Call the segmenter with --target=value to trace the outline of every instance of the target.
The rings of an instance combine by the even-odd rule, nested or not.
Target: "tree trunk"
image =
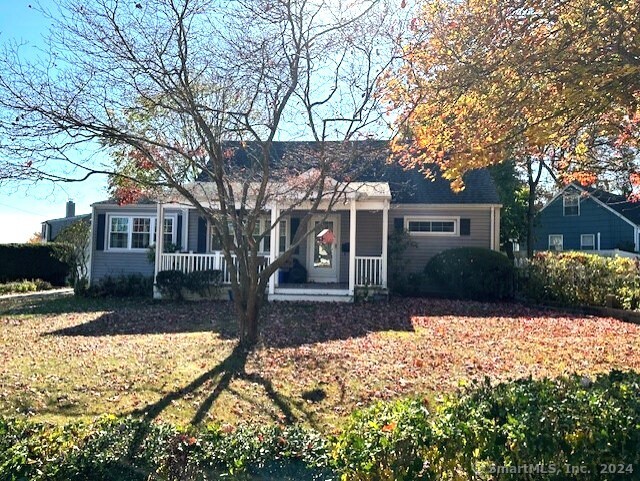
[[[237,291],[240,295],[234,296],[234,300],[238,325],[239,343],[247,348],[253,347],[258,342],[258,324],[260,311],[262,304],[262,297],[259,292],[259,287],[248,282],[243,285],[240,285]]]

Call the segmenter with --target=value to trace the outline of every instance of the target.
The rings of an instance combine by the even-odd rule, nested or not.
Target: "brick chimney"
[[[75,215],[75,203],[71,200],[69,200],[66,204],[66,217],[74,217]]]

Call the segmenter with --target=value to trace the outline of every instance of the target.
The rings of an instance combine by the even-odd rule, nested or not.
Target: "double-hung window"
[[[434,217],[405,217],[405,228],[409,233],[410,235],[423,236],[433,235],[450,236],[457,236],[459,231],[458,225],[460,220],[456,218]]]
[[[554,251],[562,251],[563,249],[563,235],[559,234],[551,234],[548,238],[548,246],[549,250]]]
[[[580,246],[581,250],[595,250],[595,235],[593,234],[582,234],[580,238]]]
[[[563,194],[563,216],[580,216],[580,195],[572,193],[570,194]]]
[[[110,215],[108,221],[108,233],[107,237],[109,250],[137,250],[146,249],[155,244],[156,238],[156,218],[152,216],[128,215]],[[175,229],[176,225],[174,216],[164,218],[163,240],[165,246],[175,242],[176,234]]]

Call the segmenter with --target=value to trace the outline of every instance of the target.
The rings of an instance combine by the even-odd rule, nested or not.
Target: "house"
[[[543,207],[537,215],[534,230],[534,250],[569,250],[602,251],[617,249],[637,252],[639,248],[640,220],[640,204],[629,202],[625,196],[614,194],[601,190],[573,183],[566,186]]]
[[[65,217],[47,220],[41,223],[41,236],[43,243],[55,241],[56,238],[64,228],[79,221],[89,221],[91,217],[91,214],[75,215],[75,203],[70,199],[66,204],[66,212]]]
[[[316,234],[310,236],[294,252],[295,262],[306,269],[306,281],[293,283],[283,272],[271,277],[269,288],[269,300],[315,300],[348,301],[353,299],[355,289],[363,286],[379,289],[387,289],[388,235],[392,229],[407,231],[416,244],[404,253],[411,258],[409,269],[414,272],[421,271],[432,256],[448,248],[473,246],[499,250],[500,206],[493,179],[486,170],[471,171],[465,177],[466,189],[459,193],[452,193],[449,182],[439,176],[427,180],[422,173],[386,163],[388,152],[386,143],[379,142],[381,150],[378,158],[368,166],[356,182],[350,182],[330,214],[323,220],[323,215],[313,216]],[[93,225],[90,282],[94,283],[107,276],[137,273],[151,276],[160,271],[178,269],[187,273],[194,270],[217,269],[223,271],[223,282],[230,282],[229,269],[210,226],[188,202],[176,195],[160,202],[143,201],[133,205],[120,206],[114,201],[96,202],[92,207]],[[304,205],[300,205],[278,224],[262,242],[262,251],[266,262],[288,248],[306,212]],[[266,209],[262,230],[273,224],[287,204],[286,198],[276,201]],[[213,184],[202,178],[191,186],[194,195],[201,195],[203,199],[211,199]],[[275,142],[272,153],[275,163],[297,143]],[[157,239],[155,262],[148,260],[148,247],[155,242],[156,225],[162,225],[163,235]]]

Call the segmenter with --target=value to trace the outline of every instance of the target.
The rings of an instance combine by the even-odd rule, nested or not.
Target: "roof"
[[[46,220],[40,223],[48,223],[50,224],[60,222],[66,222],[68,221],[72,223],[73,222],[84,219],[89,219],[91,215],[92,214],[81,214],[83,215],[78,215],[74,216],[57,218],[53,219]]]
[[[630,202],[627,197],[619,194],[615,194],[599,189],[588,187],[583,187],[590,195],[620,214],[635,224],[640,226],[640,203],[636,202]]]
[[[354,179],[361,182],[387,182],[391,190],[392,202],[411,204],[500,204],[500,200],[492,177],[487,169],[478,169],[467,172],[463,177],[465,189],[458,193],[452,191],[450,182],[442,177],[437,166],[431,166],[434,177],[429,179],[421,172],[416,169],[405,169],[396,163],[389,163],[390,153],[389,141],[373,140],[345,142],[325,142],[325,148],[349,150],[357,154],[350,161],[357,167],[359,162],[361,167]],[[309,157],[307,153],[319,149],[321,144],[317,142],[280,141],[271,143],[271,163],[275,166],[294,162],[299,166],[312,168],[312,165],[304,166]],[[259,144],[249,142],[241,147],[239,143],[233,142],[227,145],[235,148],[232,161],[235,165],[248,166],[253,153],[257,151]],[[206,175],[201,175],[198,180],[207,181]],[[361,153],[360,158],[357,153]]]

